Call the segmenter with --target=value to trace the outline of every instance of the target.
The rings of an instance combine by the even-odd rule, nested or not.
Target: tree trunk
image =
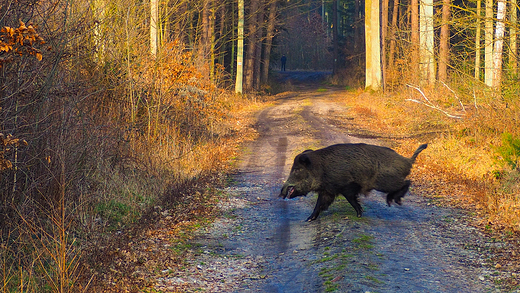
[[[361,19],[360,12],[360,0],[355,0],[355,5],[354,10],[355,8],[354,24],[355,22],[354,29],[354,54],[357,55],[357,53],[361,51],[361,45],[363,41],[362,38],[360,31],[360,23]]]
[[[157,54],[158,50],[158,8],[159,4],[158,0],[150,0],[150,52],[154,58]]]
[[[505,30],[506,0],[498,0],[497,11],[497,19],[495,33],[495,41],[493,53],[493,66],[494,70],[493,79],[493,86],[496,90],[500,90],[501,81],[502,73],[502,59],[503,45]]]
[[[450,14],[450,10],[451,0],[443,0],[442,13],[442,20],[440,36],[439,53],[439,58],[438,79],[443,82],[446,82],[447,78],[447,70],[449,62],[449,41],[450,37],[449,28]]]
[[[257,40],[255,48],[254,69],[254,89],[259,91],[261,81],[262,49],[263,37],[264,25],[263,27],[264,19],[264,14],[265,4],[263,0],[260,0],[260,8],[257,17],[257,25],[258,27],[256,35],[256,40]]]
[[[238,32],[237,37],[238,35],[237,50],[237,64],[236,69],[237,71],[235,87],[235,93],[242,93],[243,79],[243,58],[244,42],[243,44],[244,36],[244,0],[238,0]]]
[[[388,70],[391,74],[393,77],[396,70],[394,62],[396,44],[397,30],[398,30],[397,23],[399,7],[399,0],[394,0],[393,3],[392,20],[391,27],[392,29],[391,34],[389,54],[388,59],[389,59],[388,64]]]
[[[274,36],[274,31],[276,22],[277,6],[277,0],[271,0],[269,11],[268,21],[266,33],[266,43],[264,49],[263,64],[264,64],[262,72],[262,77],[261,82],[266,83],[268,79],[269,70],[270,62],[270,57],[272,45],[272,41]]]
[[[209,54],[210,76],[210,80],[214,82],[215,66],[215,62],[216,56],[215,51],[216,47],[215,32],[216,8],[217,9],[216,5],[215,0],[209,0],[209,17],[208,21],[209,25],[208,35],[209,47]]]
[[[231,16],[232,14],[231,29],[231,37],[232,35],[231,42],[231,58],[230,71],[232,77],[235,73],[235,66],[236,66],[235,62],[236,50],[235,41],[237,37],[235,33],[235,7],[233,2],[231,6],[232,7],[231,12],[232,10]],[[239,6],[242,5],[243,7],[243,0],[239,0]],[[243,18],[242,20],[242,31],[243,29]],[[242,39],[243,37],[243,30],[242,32]],[[242,63],[243,59],[239,61]]]
[[[488,87],[493,85],[493,24],[493,0],[486,0],[485,19],[485,45],[484,43],[485,49],[485,83]]]
[[[476,54],[475,59],[475,66],[474,75],[475,79],[480,80],[481,52],[481,0],[477,0],[477,10],[476,29],[475,46],[475,50]]]
[[[253,90],[254,74],[254,63],[257,41],[256,36],[258,35],[256,34],[258,27],[256,13],[258,12],[259,4],[259,0],[251,0],[251,7],[249,13],[248,36],[248,44],[245,59],[245,82],[244,86],[246,90]]]
[[[337,0],[334,0],[332,4],[333,6],[332,24],[333,32],[333,75],[337,74],[337,70],[338,70],[337,66],[338,60],[339,51],[338,36],[338,4]]]
[[[420,43],[419,36],[419,0],[411,0],[411,57],[410,61],[411,67],[411,74],[412,78],[419,76],[419,41]]]
[[[382,4],[381,27],[381,55],[382,77],[382,84],[384,90],[386,82],[387,56],[387,46],[388,24],[388,14],[389,0],[382,0]]]
[[[380,42],[379,5],[379,1],[373,0],[366,0],[365,5],[365,31],[366,53],[366,81],[365,88],[377,91],[381,89],[382,76],[381,72],[380,49]]]
[[[208,58],[209,49],[210,41],[210,2],[212,0],[202,0],[202,32],[201,45],[202,59],[205,60]]]
[[[518,23],[517,18],[517,0],[511,0],[510,24],[509,37],[509,44],[510,48],[508,60],[512,75],[516,77],[518,69],[517,54],[517,27]]]
[[[422,0],[420,7],[420,73],[421,83],[425,83],[431,85],[435,82],[434,45],[434,36],[433,13],[433,0]]]

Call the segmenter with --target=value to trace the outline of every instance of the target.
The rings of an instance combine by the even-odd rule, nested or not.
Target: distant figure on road
[[[287,58],[284,54],[281,58],[281,71],[286,71],[286,64]]]

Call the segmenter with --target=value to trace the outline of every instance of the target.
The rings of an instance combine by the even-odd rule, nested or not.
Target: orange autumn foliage
[[[0,29],[0,53],[4,53],[0,55],[0,69],[5,63],[12,62],[14,56],[19,56],[30,55],[35,56],[38,61],[42,61],[42,54],[40,50],[33,46],[38,45],[43,45],[45,42],[36,31],[36,27],[30,23],[26,25],[24,22],[20,21],[19,28],[14,28],[6,26]]]

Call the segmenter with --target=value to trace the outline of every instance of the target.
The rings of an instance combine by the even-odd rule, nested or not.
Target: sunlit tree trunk
[[[411,15],[410,19],[411,25],[411,55],[410,53],[411,77],[416,79],[419,75],[419,42],[420,44],[419,35],[419,0],[411,0]]]
[[[493,66],[494,70],[493,77],[493,88],[499,90],[500,88],[502,77],[502,59],[503,45],[505,30],[506,0],[498,0],[497,11],[497,19],[495,33],[495,40],[493,52]]]
[[[474,75],[475,79],[480,80],[481,52],[481,0],[477,0],[477,7],[476,26],[475,47],[475,53],[476,51],[475,60],[475,64]]]
[[[450,34],[449,30],[450,10],[451,0],[443,0],[442,13],[442,20],[440,36],[439,51],[438,79],[444,83],[447,79],[447,72],[449,61],[449,44]]]
[[[270,57],[272,45],[272,41],[274,36],[274,31],[276,22],[277,8],[277,0],[271,0],[269,11],[268,22],[266,32],[266,42],[264,47],[264,51],[263,64],[264,64],[262,72],[262,81],[263,83],[267,82],[268,78],[270,62]]]
[[[434,36],[433,13],[433,0],[422,0],[420,7],[420,71],[421,83],[432,84],[435,82]]]
[[[150,52],[154,58],[157,54],[158,50],[158,6],[159,4],[158,0],[150,0]]]
[[[93,30],[93,36],[94,46],[96,50],[94,53],[94,57],[96,62],[103,63],[104,59],[104,40],[102,27],[102,23],[104,23],[104,18],[105,10],[104,6],[106,5],[103,0],[93,0],[91,3],[91,8],[95,22]]]
[[[238,36],[237,47],[237,63],[236,67],[237,73],[236,77],[235,90],[236,93],[242,93],[243,79],[243,67],[244,33],[244,0],[238,0],[238,31],[237,38]]]
[[[485,19],[485,45],[484,43],[485,49],[485,84],[489,86],[493,86],[493,25],[493,0],[486,0]]]
[[[517,57],[518,59],[517,50],[517,27],[518,23],[517,18],[517,13],[518,9],[517,4],[517,0],[511,0],[510,24],[509,35],[509,45],[510,47],[508,60],[509,62],[509,66],[511,70],[513,75],[516,77],[518,69],[518,64]]]
[[[382,81],[380,54],[380,40],[379,1],[375,0],[366,0],[365,5],[365,31],[366,53],[366,82],[365,87],[376,91],[381,89]]]

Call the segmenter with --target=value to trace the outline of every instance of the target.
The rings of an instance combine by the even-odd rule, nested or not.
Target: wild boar
[[[363,212],[357,197],[361,193],[366,195],[372,189],[387,193],[386,201],[389,206],[394,202],[401,205],[401,198],[409,191],[410,181],[405,179],[409,174],[413,164],[420,152],[427,148],[427,144],[420,145],[411,158],[403,157],[390,148],[360,143],[361,144],[337,144],[313,151],[307,150],[296,156],[287,181],[283,185],[280,196],[284,198],[292,198],[305,195],[313,191],[319,193],[315,209],[306,221],[312,221],[316,219],[321,211],[327,210],[337,196],[341,194],[345,197],[355,210],[359,218]]]

